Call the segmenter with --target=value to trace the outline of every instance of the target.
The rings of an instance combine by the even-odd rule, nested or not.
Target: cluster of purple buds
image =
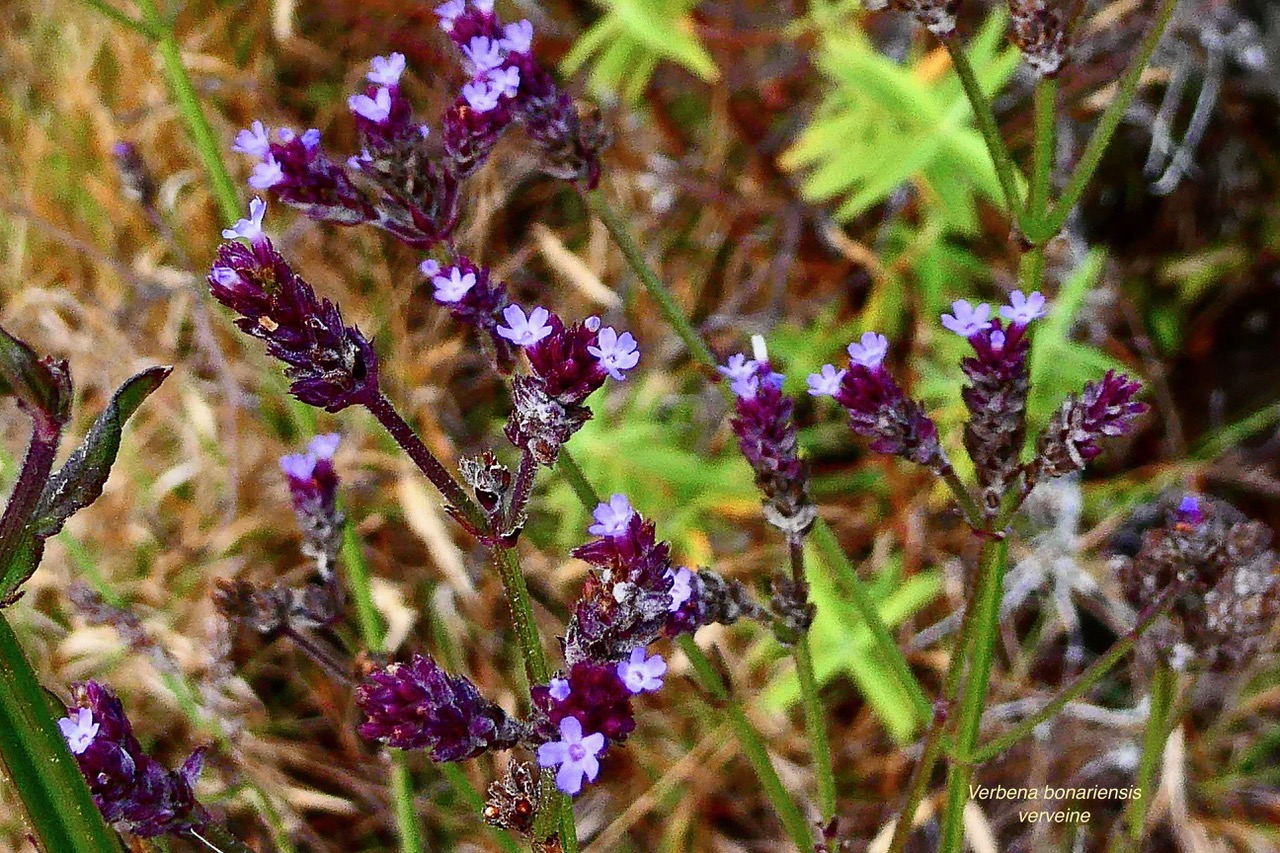
[[[582,322],[566,326],[560,318],[542,307],[535,307],[527,313],[520,306],[512,304],[502,310],[504,325],[497,325],[494,333],[525,352],[531,372],[512,378],[512,411],[506,426],[506,434],[513,444],[529,453],[539,463],[549,467],[555,464],[560,447],[592,416],[584,401],[610,377],[619,382],[638,364],[640,354],[634,337],[628,332],[619,333],[611,327],[602,327],[598,318],[592,317]]]
[[[327,299],[319,299],[310,285],[294,272],[261,229],[267,204],[257,197],[250,202],[250,216],[222,233],[228,242],[222,243],[208,277],[211,292],[217,300],[240,315],[235,324],[243,331],[266,342],[268,353],[286,364],[286,373],[292,381],[290,390],[300,401],[335,412],[353,404],[369,402],[379,394],[377,360],[371,344],[357,329],[344,325],[339,308]]]
[[[1026,62],[1042,77],[1053,77],[1058,73],[1067,57],[1072,14],[1079,10],[1079,4],[1070,4],[1052,0],[1008,0],[1012,39],[1021,51]]]
[[[444,266],[432,258],[420,262],[419,270],[432,285],[434,301],[448,308],[452,316],[475,331],[486,348],[491,352],[494,363],[501,373],[509,373],[514,363],[513,341],[497,331],[504,319],[503,312],[509,306],[508,290],[505,283],[494,280],[488,268],[474,263],[468,257],[459,255],[451,264]]]
[[[735,416],[730,420],[741,450],[753,470],[756,483],[764,498],[764,513],[769,522],[784,532],[789,540],[796,541],[809,529],[816,517],[816,510],[810,497],[807,465],[799,458],[797,430],[792,417],[796,401],[782,393],[783,376],[771,368],[762,338],[754,338],[756,359],[748,359],[742,354],[733,355],[719,370],[729,381],[735,400]]]
[[[533,28],[528,20],[505,24],[495,15],[492,0],[449,0],[436,8],[441,27],[460,50],[463,68],[470,78],[461,88],[458,98],[443,118],[444,147],[452,169],[462,176],[471,173],[482,163],[507,128],[520,123],[539,153],[543,170],[555,177],[583,183],[588,190],[596,185],[600,172],[599,153],[607,143],[607,136],[595,115],[581,115],[571,96],[557,87],[549,72],[536,60],[532,52]]]
[[[960,0],[863,0],[864,7],[871,11],[880,11],[890,7],[907,12],[915,16],[922,26],[938,37],[944,39],[951,37],[955,32],[960,4]]]
[[[1100,440],[1127,432],[1146,406],[1135,399],[1141,384],[1113,371],[1086,385],[1080,394],[1067,397],[1038,439],[1036,456],[1025,464],[1021,458],[1026,430],[1026,410],[1029,387],[1029,326],[1048,311],[1042,294],[1014,291],[1008,304],[1000,307],[995,318],[989,304],[957,300],[941,319],[943,327],[967,340],[974,352],[960,363],[968,382],[961,395],[970,417],[964,432],[964,445],[974,465],[981,497],[979,510],[986,521],[999,515],[1006,496],[1024,497],[1041,479],[1074,473],[1101,453]],[[903,456],[946,476],[952,469],[939,441],[937,428],[917,401],[909,400],[883,366],[889,343],[883,336],[869,331],[847,348],[851,360],[845,370],[828,365],[809,377],[810,394],[834,397],[847,411],[853,431],[872,440],[871,448],[878,452]],[[1020,493],[1013,488],[1021,480]]]
[[[92,680],[74,688],[75,704],[58,724],[66,742],[88,784],[95,803],[106,821],[146,838],[197,831],[208,822],[208,815],[195,799],[193,786],[202,769],[204,749],[194,751],[178,771],[170,771],[144,752],[135,735],[118,697],[108,688]]]
[[[344,519],[337,505],[339,480],[332,461],[341,439],[337,433],[317,435],[310,441],[305,452],[285,455],[280,460],[280,466],[286,478],[295,512],[309,548],[332,559],[340,543],[341,529]]]
[[[1250,521],[1224,502],[1186,495],[1167,524],[1145,532],[1138,554],[1121,562],[1117,569],[1122,588],[1129,602],[1140,609],[1171,604],[1168,616],[1143,638],[1180,667],[1199,666],[1214,671],[1237,670],[1268,644],[1276,618],[1280,617],[1280,561],[1270,546],[1271,533],[1262,523]]]
[[[920,403],[907,397],[896,381],[883,365],[888,349],[887,338],[869,331],[862,335],[861,340],[848,345],[849,363],[847,368],[840,369],[825,364],[819,373],[808,376],[809,393],[814,396],[831,396],[846,410],[852,431],[871,440],[871,448],[878,453],[900,456],[938,471],[950,466],[940,444],[936,425],[925,413]]]
[[[623,495],[615,495],[595,509],[589,531],[597,537],[573,553],[593,566],[564,638],[566,670],[531,690],[532,714],[528,721],[515,721],[482,696],[470,680],[445,673],[431,658],[417,656],[408,664],[394,664],[371,675],[356,696],[366,718],[360,733],[398,748],[427,748],[436,761],[458,761],[492,750],[521,746],[533,750],[542,769],[555,769],[559,789],[573,796],[598,775],[600,758],[610,746],[624,743],[635,727],[633,698],[662,688],[668,664],[648,647],[659,638],[694,630],[717,616],[740,614],[750,606],[738,603],[743,591],[710,572],[696,572],[672,565],[669,545],[656,539],[653,525],[640,517]],[[512,804],[508,802],[496,811],[511,812]]]

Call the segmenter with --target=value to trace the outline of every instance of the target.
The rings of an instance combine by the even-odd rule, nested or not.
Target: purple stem
[[[0,522],[0,574],[7,572],[20,541],[22,529],[30,523],[31,517],[38,503],[53,466],[61,432],[61,426],[56,420],[36,411],[33,415],[33,432],[20,474]]]

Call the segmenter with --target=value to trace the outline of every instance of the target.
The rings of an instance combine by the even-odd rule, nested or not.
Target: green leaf
[[[29,346],[0,327],[0,394],[10,394],[16,397],[22,406],[34,415],[38,415],[57,424],[64,424],[68,419],[72,388],[66,362],[38,356]]]
[[[113,396],[107,407],[97,419],[81,444],[45,485],[31,518],[26,525],[14,560],[4,567],[0,583],[0,601],[10,602],[19,586],[34,573],[42,554],[45,540],[58,533],[69,517],[95,500],[100,496],[118,452],[124,424],[146,398],[161,384],[171,371],[170,367],[153,367],[127,380]]]

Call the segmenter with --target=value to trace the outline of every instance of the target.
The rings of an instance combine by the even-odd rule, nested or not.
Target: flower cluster
[[[1041,76],[1052,77],[1058,73],[1066,59],[1069,47],[1068,41],[1071,22],[1069,5],[1047,0],[1008,0],[1010,15],[1011,37],[1022,53],[1025,61]]]
[[[1026,408],[1029,389],[1029,326],[1047,313],[1047,302],[1041,294],[1013,291],[1009,302],[994,313],[989,304],[957,300],[941,319],[944,328],[966,339],[974,352],[960,363],[968,382],[961,395],[970,416],[964,432],[964,446],[974,464],[979,490],[979,521],[987,523],[999,515],[1009,494],[1019,503],[1040,480],[1076,472],[1101,453],[1100,440],[1127,432],[1136,417],[1148,408],[1135,400],[1141,384],[1110,371],[1101,380],[1088,383],[1079,395],[1068,396],[1038,439],[1036,457],[1025,463],[1021,458],[1026,430]],[[918,402],[908,399],[883,365],[889,346],[884,336],[869,331],[847,348],[850,359],[847,370],[828,365],[809,377],[810,394],[833,397],[847,410],[853,431],[872,440],[873,451],[903,456],[951,479],[954,475],[933,423]]]
[[[943,469],[949,464],[939,442],[937,428],[918,402],[908,398],[883,364],[888,348],[887,338],[868,331],[858,341],[848,345],[849,363],[847,368],[838,370],[832,365],[824,365],[820,372],[809,376],[809,393],[814,396],[831,396],[847,411],[851,428],[858,434],[870,439],[873,451],[899,456],[935,469]]]
[[[495,363],[502,372],[509,372],[513,362],[513,342],[497,330],[504,319],[503,313],[509,306],[508,290],[505,283],[495,281],[488,268],[474,263],[467,256],[459,255],[447,267],[432,259],[424,260],[418,268],[432,285],[434,301],[448,308],[454,318],[476,331],[484,345],[491,349]]]
[[[266,342],[268,353],[286,364],[286,373],[292,381],[290,391],[301,401],[333,412],[374,398],[378,393],[377,359],[371,344],[357,329],[344,325],[339,308],[327,299],[319,299],[310,285],[295,273],[261,230],[267,204],[256,197],[250,204],[250,216],[222,233],[227,241],[220,246],[208,277],[211,293],[220,302],[240,315],[235,324],[243,331]]]
[[[294,510],[305,537],[308,550],[332,560],[340,544],[341,527],[344,519],[337,505],[339,480],[332,461],[341,439],[337,433],[318,435],[310,441],[305,452],[285,455],[280,460],[280,466],[287,480]]]
[[[400,52],[372,58],[362,91],[347,98],[362,143],[358,154],[333,159],[324,152],[319,130],[270,129],[258,120],[237,135],[233,149],[257,159],[248,182],[254,189],[269,191],[313,219],[345,225],[373,224],[415,248],[430,249],[449,238],[458,223],[461,183],[481,166],[508,127],[522,124],[548,174],[594,187],[599,175],[599,154],[608,140],[598,120],[580,114],[571,97],[557,87],[548,71],[532,56],[533,26],[527,21],[504,24],[494,14],[492,2],[453,2],[436,9],[442,28],[459,48],[467,81],[442,118],[441,142],[434,141],[429,124],[417,120],[400,84],[407,62]]]
[[[121,826],[136,835],[147,838],[199,829],[207,823],[208,815],[195,799],[193,786],[202,769],[204,749],[195,750],[178,771],[168,770],[144,752],[117,696],[102,684],[90,681],[74,688],[75,706],[68,709],[68,715],[59,721],[59,727],[89,787],[95,803],[107,822]]]
[[[656,539],[653,523],[646,522],[621,494],[597,506],[589,531],[598,537],[573,553],[593,566],[563,640],[567,670],[531,689],[532,715],[528,721],[514,721],[482,696],[470,680],[445,673],[431,658],[417,656],[408,664],[395,664],[373,673],[358,692],[358,702],[366,718],[360,733],[399,748],[428,748],[436,761],[458,761],[491,750],[521,746],[535,751],[540,767],[555,768],[559,789],[577,795],[585,782],[596,780],[600,759],[610,746],[624,743],[635,727],[633,698],[662,688],[668,665],[661,655],[650,653],[649,646],[659,638],[692,631],[721,617],[730,622],[742,615],[763,613],[738,584],[728,583],[710,571],[695,572],[672,564],[669,545]],[[495,819],[515,809],[512,799],[528,807],[527,797],[503,789],[502,803],[494,805]]]
[[[1169,523],[1145,532],[1138,554],[1118,565],[1118,576],[1128,601],[1139,609],[1164,604],[1166,596],[1173,598],[1169,618],[1146,636],[1180,666],[1198,665],[1214,671],[1237,669],[1264,648],[1280,610],[1280,562],[1270,546],[1271,534],[1264,525],[1247,520],[1226,503],[1188,495],[1182,500]]]
[[[782,375],[774,372],[766,358],[748,359],[739,353],[718,369],[730,382],[735,398],[735,416],[730,420],[742,452],[753,470],[756,484],[764,496],[764,511],[767,519],[794,540],[802,536],[816,519],[816,511],[809,494],[808,468],[798,456],[797,431],[792,417],[796,401],[782,393]],[[757,338],[757,349],[763,350],[763,341]]]
[[[566,326],[560,318],[541,307],[535,307],[527,314],[518,305],[510,305],[502,312],[506,325],[496,327],[496,334],[524,350],[530,369],[530,374],[515,376],[512,380],[513,409],[506,427],[506,434],[512,443],[531,454],[539,463],[549,467],[555,464],[560,447],[592,416],[584,401],[609,378],[620,380],[638,364],[640,354],[632,334],[601,326],[598,317]]]

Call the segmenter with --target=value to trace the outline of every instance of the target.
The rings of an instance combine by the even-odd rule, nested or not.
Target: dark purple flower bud
[[[364,737],[378,740],[400,749],[428,749],[435,762],[461,761],[495,749],[507,749],[519,742],[524,733],[522,726],[496,705],[484,698],[474,684],[463,676],[450,676],[431,657],[416,655],[408,664],[394,663],[370,676],[357,690],[357,702],[367,719],[358,729]]]
[[[451,173],[461,178],[469,176],[480,168],[513,120],[510,107],[497,101],[482,100],[474,93],[470,99],[465,95],[460,95],[452,107],[444,115],[442,123],[442,138],[448,166]],[[486,108],[478,109],[473,103]]]
[[[321,568],[322,572],[327,571],[338,551],[344,519],[337,506],[339,480],[332,460],[340,440],[339,434],[326,434],[312,438],[305,453],[287,455],[281,458],[280,465],[286,477],[291,494],[293,506],[306,539],[308,552],[317,557],[324,557]]]
[[[939,441],[937,428],[918,402],[908,399],[894,379],[882,366],[888,343],[882,335],[869,332],[863,335],[861,341],[849,345],[850,363],[834,397],[846,411],[853,431],[871,440],[871,447],[875,452],[900,456],[934,469],[941,469],[949,465]],[[814,385],[816,374],[809,383],[817,389],[821,385]]]
[[[1079,395],[1070,395],[1055,413],[1037,443],[1037,457],[1028,470],[1028,484],[1032,485],[1043,477],[1057,477],[1082,470],[1088,462],[1101,454],[1099,443],[1103,438],[1118,436],[1128,432],[1138,415],[1144,413],[1148,407],[1134,399],[1143,386],[1123,374],[1109,371],[1101,380],[1088,383]]]
[[[961,361],[962,370],[971,383],[962,390],[962,398],[970,415],[964,434],[965,447],[974,464],[984,513],[990,518],[997,513],[1004,495],[1013,485],[1022,469],[1020,457],[1026,429],[1026,406],[1030,383],[1027,362],[1029,343],[1026,326],[1015,322],[1005,326],[1001,320],[994,320],[984,329],[974,332],[968,339],[976,354]]]
[[[738,439],[740,449],[753,470],[756,484],[763,494],[764,513],[767,520],[792,538],[802,536],[816,519],[816,510],[810,498],[807,466],[799,459],[796,428],[792,418],[795,402],[781,391],[781,375],[773,372],[767,360],[749,362],[755,366],[749,374],[733,382],[736,415],[730,423]]]
[[[632,693],[619,677],[616,663],[580,661],[572,665],[566,677],[568,694],[564,694],[564,688],[554,691],[565,698],[556,699],[549,685],[535,686],[531,692],[535,715],[535,737],[544,741],[559,740],[560,722],[569,717],[577,718],[584,732],[602,733],[610,745],[623,743],[636,726],[631,701]]]
[[[93,680],[74,688],[75,707],[68,709],[68,717],[59,721],[59,726],[88,784],[96,805],[107,822],[119,825],[140,837],[153,837],[201,828],[208,820],[208,815],[194,798],[193,786],[202,768],[204,750],[195,750],[178,771],[169,771],[142,751],[120,701],[111,690]]]
[[[217,300],[242,316],[234,322],[245,332],[266,342],[268,353],[286,363],[286,374],[292,381],[291,392],[301,401],[333,412],[373,398],[378,392],[377,358],[370,343],[357,329],[344,325],[339,309],[327,299],[318,299],[310,285],[300,278],[261,232],[261,219],[266,205],[256,198],[251,206],[253,217],[224,232],[224,236],[249,238],[248,244],[232,240],[222,245],[208,277],[211,291]]]

